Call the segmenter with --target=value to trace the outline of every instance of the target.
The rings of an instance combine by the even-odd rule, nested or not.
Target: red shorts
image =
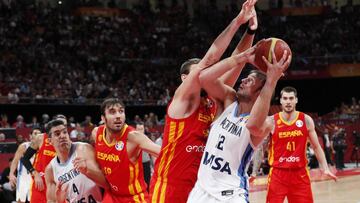
[[[268,178],[268,182],[267,203],[283,203],[286,196],[289,203],[312,203],[313,199],[308,169],[304,168],[288,169],[275,168],[271,167]]]
[[[137,195],[133,196],[121,196],[114,194],[110,192],[105,191],[105,192],[102,203],[145,203],[149,202],[149,197],[148,193],[141,193]]]
[[[182,184],[170,183],[164,184],[164,182],[159,181],[156,185],[156,183],[155,179],[152,179],[150,189],[150,197],[151,203],[186,203],[189,195],[191,191],[194,186],[194,184],[188,184],[180,183]]]
[[[34,185],[33,185],[31,189],[31,198],[30,202],[33,203],[33,202],[36,203],[47,203],[46,194],[46,188],[42,191],[37,190]]]

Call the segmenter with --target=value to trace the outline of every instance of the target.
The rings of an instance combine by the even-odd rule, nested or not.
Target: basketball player
[[[31,142],[25,142],[21,144],[20,144],[16,152],[13,160],[11,164],[10,169],[9,180],[12,188],[16,187],[16,201],[19,203],[23,203],[30,200],[30,187],[32,180],[31,176],[27,171],[20,159],[24,154],[27,149],[30,145]],[[34,137],[41,133],[40,129],[38,128],[33,128],[30,133],[30,141],[32,141]],[[33,163],[34,156],[32,156],[30,161]],[[17,176],[15,175],[15,171],[17,171]]]
[[[151,159],[150,155],[146,152],[143,151],[142,154],[142,162],[144,174],[144,179],[147,185],[147,190],[148,190],[150,185],[151,171]],[[143,134],[145,134],[145,127],[143,122],[137,122],[136,125],[135,129]]]
[[[41,203],[46,203],[46,188],[44,176],[45,169],[48,164],[55,156],[55,149],[49,141],[48,136],[45,132],[44,134],[39,134],[32,140],[23,157],[21,160],[28,172],[32,175],[33,179],[31,189],[31,198],[30,202]],[[66,117],[63,115],[56,115],[55,118],[63,121],[66,126],[67,122]],[[30,159],[36,153],[37,153],[34,160],[34,164],[31,164]]]
[[[237,203],[248,202],[248,179],[246,171],[253,152],[270,131],[269,125],[266,120],[267,114],[269,110],[272,93],[279,79],[289,64],[291,59],[285,51],[281,59],[278,62],[275,55],[272,51],[273,63],[269,63],[263,56],[263,59],[267,66],[267,75],[257,70],[252,71],[247,77],[241,80],[240,86],[237,92],[231,87],[227,85],[217,78],[232,68],[243,68],[238,66],[239,63],[249,62],[253,64],[255,56],[255,48],[253,47],[244,52],[216,63],[210,68],[203,70],[200,75],[200,82],[209,95],[215,99],[218,105],[218,112],[215,120],[212,125],[198,172],[198,179],[195,186],[189,196],[188,202],[193,203],[209,203],[222,202]]]
[[[69,202],[101,202],[102,196],[99,186],[96,183],[108,189],[108,185],[105,178],[97,164],[95,159],[95,155],[92,146],[86,143],[77,142],[73,143],[70,139],[67,129],[62,120],[51,120],[46,126],[46,131],[50,139],[51,144],[54,146],[57,156],[51,160],[45,170],[45,177],[47,188],[47,202],[56,202],[60,203]],[[80,164],[76,161],[76,157],[82,157],[86,165],[86,170],[79,170],[78,165]]]
[[[110,189],[105,190],[103,202],[109,203],[136,202],[147,202],[148,196],[146,184],[144,180],[141,153],[143,150],[153,156],[157,157],[160,152],[160,147],[154,143],[145,135],[125,123],[125,106],[121,101],[115,98],[109,98],[104,101],[101,106],[101,117],[104,124],[96,128],[92,132],[92,138],[95,144],[96,159],[106,178],[110,185]]]
[[[282,111],[276,114],[271,117],[271,136],[269,148],[269,163],[271,167],[268,178],[268,184],[267,203],[282,203],[286,196],[289,203],[308,203],[313,202],[309,173],[307,169],[306,148],[308,139],[315,153],[316,157],[319,162],[324,174],[335,180],[338,178],[331,173],[328,167],[324,153],[319,143],[313,119],[308,115],[302,112],[296,111],[296,105],[298,101],[296,88],[290,87],[286,87],[281,90],[280,96],[280,102],[282,107]]]
[[[182,82],[176,91],[167,109],[166,121],[164,129],[164,135],[161,153],[155,164],[154,174],[151,180],[150,194],[152,203],[174,202],[181,203],[186,202],[187,198],[197,179],[197,173],[208,134],[208,129],[214,117],[216,106],[212,100],[206,96],[202,96],[201,86],[199,80],[199,75],[201,70],[217,62],[221,57],[240,25],[249,21],[249,27],[233,53],[234,55],[250,47],[252,44],[254,36],[254,32],[257,28],[257,22],[256,13],[254,7],[256,0],[248,0],[243,5],[241,12],[217,38],[213,43],[206,54],[202,59],[191,59],[185,62],[181,67],[180,71]],[[230,86],[234,85],[240,72],[236,68],[220,77],[224,82]],[[239,66],[244,66],[244,64],[239,64]]]

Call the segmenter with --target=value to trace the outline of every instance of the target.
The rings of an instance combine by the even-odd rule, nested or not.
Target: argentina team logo
[[[303,121],[299,120],[297,120],[295,124],[296,124],[296,126],[300,128],[301,127],[303,126]]]
[[[124,146],[124,142],[122,141],[120,141],[116,143],[115,146],[116,150],[120,151],[123,150]]]

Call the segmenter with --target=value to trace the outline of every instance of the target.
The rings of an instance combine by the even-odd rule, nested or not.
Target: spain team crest
[[[277,121],[277,125],[280,125],[281,124],[281,120],[279,118]]]
[[[123,150],[124,146],[124,142],[122,141],[118,141],[115,145],[116,150],[119,151]]]
[[[295,124],[296,124],[296,126],[300,128],[301,127],[303,126],[303,121],[301,120],[297,120]]]

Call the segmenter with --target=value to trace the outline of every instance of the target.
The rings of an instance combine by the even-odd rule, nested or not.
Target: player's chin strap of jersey
[[[34,149],[31,146],[27,148],[26,153],[25,151],[23,158],[22,156],[21,161],[30,174],[34,171],[36,170],[34,168],[30,161],[31,157],[38,151]]]

